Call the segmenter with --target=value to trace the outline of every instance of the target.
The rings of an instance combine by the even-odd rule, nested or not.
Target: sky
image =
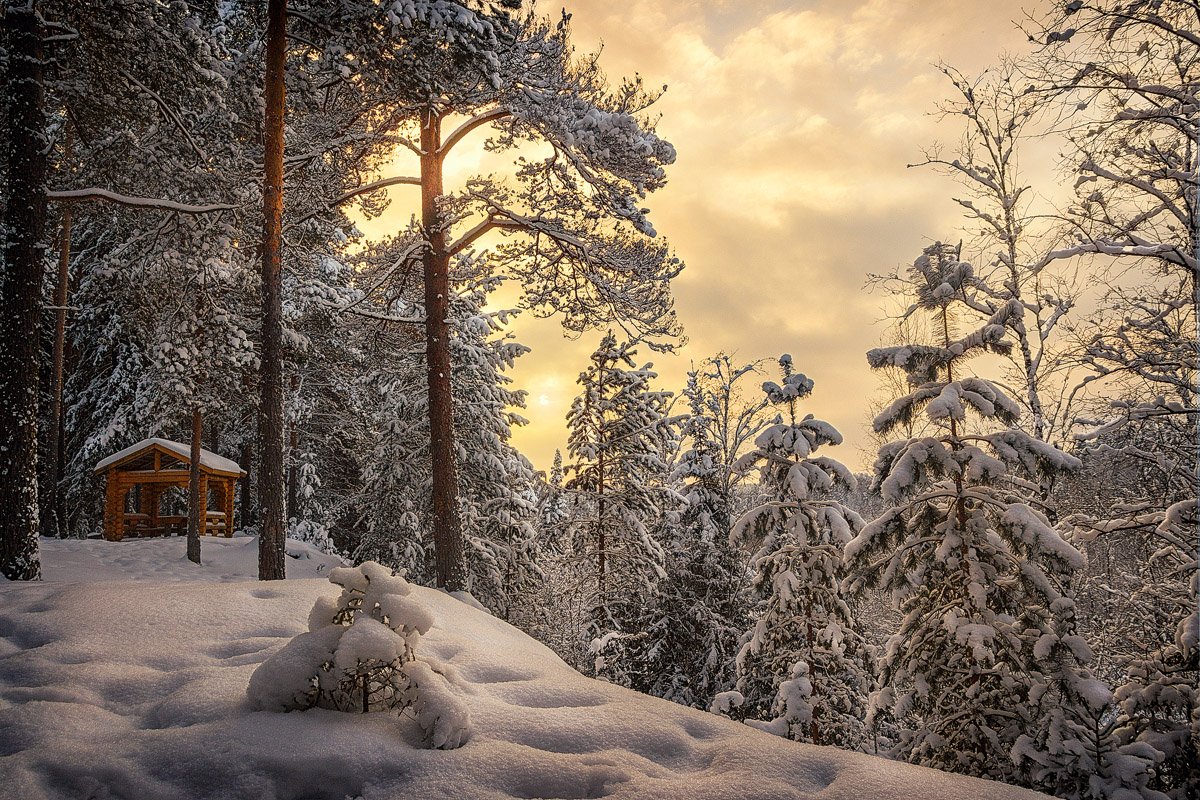
[[[1004,52],[1023,54],[1029,45],[1014,23],[1024,17],[1021,3],[998,0],[827,0],[803,3],[774,0],[635,0],[571,0],[539,6],[546,14],[566,5],[580,52],[604,45],[600,63],[612,79],[638,72],[649,86],[668,86],[657,105],[659,134],[676,145],[678,160],[668,171],[670,184],[647,200],[652,222],[688,266],[674,284],[676,307],[689,340],[675,355],[642,352],[660,374],[660,388],[680,389],[692,362],[724,350],[744,362],[791,353],[797,368],[816,382],[804,410],[837,426],[846,442],[828,453],[857,470],[867,470],[874,456],[867,439],[871,400],[878,390],[864,353],[881,342],[885,298],[864,288],[868,273],[884,273],[913,260],[930,241],[958,238],[963,215],[952,199],[957,185],[931,168],[908,169],[931,144],[957,142],[962,125],[933,113],[953,88],[934,66],[943,61],[971,75],[989,66]],[[566,340],[557,321],[519,317],[511,327],[518,341],[532,348],[511,372],[515,387],[529,391],[528,425],[514,432],[514,444],[541,469],[549,468],[555,448],[566,448],[565,414],[578,390],[575,381],[600,335]],[[464,177],[476,165],[465,162],[454,167]]]

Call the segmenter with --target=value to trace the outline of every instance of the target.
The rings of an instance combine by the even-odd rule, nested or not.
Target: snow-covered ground
[[[185,561],[183,539],[43,542],[44,584],[0,583],[0,795],[27,800],[42,798],[322,798],[487,800],[491,798],[837,798],[873,800],[1042,797],[1023,790],[826,748],[794,744],[731,721],[582,677],[546,648],[510,626],[442,592],[414,587],[412,596],[434,617],[434,627],[420,642],[419,656],[437,664],[471,712],[473,734],[462,748],[446,751],[420,748],[422,733],[415,720],[392,713],[363,715],[317,710],[284,714],[248,711],[246,688],[254,668],[307,626],[307,613],[319,596],[337,596],[338,588],[322,578],[336,562],[298,543],[289,543],[288,582],[253,581],[257,560],[256,539],[203,540],[204,567]]]

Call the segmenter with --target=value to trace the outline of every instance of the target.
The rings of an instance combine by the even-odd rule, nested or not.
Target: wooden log
[[[225,538],[231,538],[234,530],[234,498],[236,479],[225,479],[224,484],[223,509],[225,513]]]
[[[106,487],[104,517],[104,539],[111,541],[119,541],[120,537],[119,524],[121,513],[118,507],[119,487],[119,478],[114,470],[109,470],[106,476]]]

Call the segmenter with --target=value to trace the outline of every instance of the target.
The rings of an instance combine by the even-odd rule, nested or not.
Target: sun
[[[537,401],[539,405],[544,407],[550,405],[551,399],[548,394],[543,393],[538,396]]]

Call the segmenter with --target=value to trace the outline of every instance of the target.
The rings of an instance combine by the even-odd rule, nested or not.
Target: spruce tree
[[[576,519],[576,545],[590,556],[594,590],[590,594],[591,621],[584,636],[592,642],[596,673],[628,686],[644,688],[649,680],[648,655],[637,650],[644,641],[649,603],[658,581],[665,577],[663,548],[654,533],[671,491],[665,486],[668,470],[664,456],[675,439],[674,427],[667,414],[671,393],[650,388],[656,376],[651,364],[636,367],[634,342],[620,343],[610,330],[593,353],[590,366],[578,377],[582,392],[568,412],[568,448],[573,476],[566,485],[589,504],[590,515]]]
[[[738,501],[734,491],[740,477],[731,470],[738,451],[761,428],[764,403],[740,403],[737,381],[757,371],[753,364],[735,368],[726,355],[709,358],[689,372],[682,398],[687,401],[689,412],[681,427],[686,445],[670,476],[684,500],[682,507],[669,513],[660,533],[666,557],[667,578],[659,582],[654,595],[644,650],[651,655],[649,693],[686,705],[707,708],[715,695],[732,687],[735,677],[734,661],[743,631],[749,626],[750,595],[745,553],[729,540]]]
[[[1042,636],[1055,631],[1066,579],[1083,564],[1081,556],[1052,528],[1037,499],[1041,478],[1080,466],[1078,460],[1016,428],[1021,408],[992,382],[968,374],[963,363],[980,352],[1007,352],[1006,325],[1020,324],[1021,307],[1010,301],[979,327],[956,339],[952,335],[956,310],[964,309],[977,283],[970,265],[959,260],[957,248],[935,243],[915,261],[909,273],[916,300],[908,313],[926,312],[939,334],[937,344],[912,344],[871,350],[867,359],[874,369],[894,367],[905,371],[911,390],[874,419],[874,430],[884,434],[923,412],[938,428],[937,434],[887,443],[878,451],[873,486],[892,507],[864,528],[846,548],[850,587],[877,586],[890,593],[903,618],[880,662],[880,688],[871,701],[872,715],[885,713],[914,726],[903,733],[893,752],[908,761],[953,771],[1011,781],[1017,777],[1010,751],[1020,735],[1034,726],[1030,687],[1048,671],[1036,646]]]
[[[753,627],[747,632],[737,658],[738,690],[744,698],[739,714],[754,726],[796,740],[856,749],[865,741],[866,700],[870,689],[870,654],[840,589],[843,576],[842,549],[862,527],[862,520],[832,494],[837,487],[854,488],[855,478],[840,462],[814,453],[821,446],[841,444],[843,438],[832,426],[809,415],[798,417],[797,402],[812,393],[813,382],[802,373],[793,373],[791,356],[779,358],[784,382],[763,384],[769,402],[781,408],[781,415],[756,438],[756,449],[742,457],[735,467],[743,472],[757,467],[765,499],[739,518],[732,535],[753,550],[750,562],[756,599]]]

